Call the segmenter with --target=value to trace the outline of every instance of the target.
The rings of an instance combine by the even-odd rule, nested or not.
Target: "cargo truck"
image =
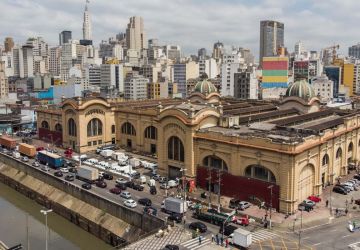
[[[249,248],[252,243],[252,233],[248,231],[241,228],[237,228],[230,237],[233,239],[230,242],[232,245],[241,247],[245,248]]]
[[[82,166],[84,165],[77,167],[77,173],[76,178],[78,179],[86,182],[92,184],[99,178],[99,174],[97,169],[87,166]]]
[[[128,157],[125,153],[121,152],[114,152],[111,156],[113,160],[119,161],[120,160],[127,160],[128,158]]]
[[[226,214],[216,212],[212,209],[208,209],[205,207],[200,207],[195,209],[193,216],[198,219],[204,221],[208,222],[212,224],[218,225],[222,225],[226,222],[228,222],[232,220],[232,216],[230,216]]]
[[[138,159],[136,158],[132,158],[129,160],[129,164],[135,169],[140,167],[141,163],[142,162]]]
[[[169,214],[173,213],[182,214],[186,212],[187,210],[187,204],[184,200],[176,198],[171,197],[167,197],[163,202],[161,206],[162,211]]]
[[[27,156],[31,158],[34,158],[36,155],[36,148],[34,146],[24,143],[20,143],[19,146],[19,152],[23,155]]]
[[[12,150],[16,148],[16,140],[15,140],[12,138],[5,136],[1,136],[0,139],[0,144],[1,146],[6,148]]]
[[[106,150],[102,150],[100,153],[100,155],[106,158],[110,158],[114,152],[115,151],[108,149],[104,149]]]
[[[56,154],[43,150],[44,151],[39,151],[37,155],[37,158],[40,163],[45,164],[52,168],[59,169],[57,168],[63,167],[63,157],[60,156]]]

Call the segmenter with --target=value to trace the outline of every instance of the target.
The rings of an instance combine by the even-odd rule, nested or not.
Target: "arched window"
[[[182,141],[177,137],[176,136],[172,136],[168,141],[168,159],[184,162],[184,149]]]
[[[342,150],[343,149],[339,148],[336,153],[336,159],[338,159],[342,157]]]
[[[47,121],[42,121],[41,126],[42,128],[49,129],[49,125]]]
[[[204,166],[218,169],[228,171],[228,169],[227,165],[224,160],[216,156],[214,156],[210,155],[212,156],[208,156],[203,159],[203,164]]]
[[[153,126],[150,126],[145,129],[145,133],[144,133],[145,138],[152,139],[156,140],[157,138],[157,128]]]
[[[92,118],[94,119],[90,120],[87,126],[87,136],[89,137],[102,135],[102,122],[97,118]]]
[[[57,123],[55,126],[55,131],[60,132],[62,132],[62,128],[61,124]]]
[[[111,129],[112,134],[115,134],[116,129],[115,131],[115,125],[113,125],[112,124]]]
[[[122,125],[121,129],[121,133],[124,134],[131,135],[135,136],[136,135],[136,131],[134,127],[131,123],[127,122],[126,122]]]
[[[68,121],[68,132],[69,136],[77,136],[76,125],[75,121],[71,118]]]
[[[264,181],[276,183],[276,179],[274,174],[269,170],[261,165],[249,165],[245,170],[245,176],[252,178],[259,179]]]
[[[353,144],[354,143],[350,142],[348,148],[348,152],[352,152],[353,150]]]
[[[325,154],[323,157],[322,162],[322,166],[324,166],[328,164],[329,164],[329,158],[328,154]]]

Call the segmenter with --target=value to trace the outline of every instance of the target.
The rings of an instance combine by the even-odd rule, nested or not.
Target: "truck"
[[[104,149],[106,150],[102,150],[100,153],[100,155],[106,158],[107,158],[111,157],[114,152],[115,151],[108,149]]]
[[[231,221],[231,217],[233,217],[226,214],[216,212],[214,209],[209,209],[206,207],[201,206],[201,207],[196,208],[193,215],[194,217],[200,220],[208,222],[212,224],[219,225],[223,225],[225,222],[230,221]]]
[[[86,182],[92,184],[99,178],[99,173],[97,169],[87,166],[82,165],[77,168],[77,173],[76,178],[78,179]]]
[[[239,228],[235,230],[231,236],[232,240],[230,242],[232,245],[241,247],[245,248],[249,248],[252,243],[252,233],[244,229],[240,228]]]
[[[16,140],[15,140],[12,138],[5,136],[1,136],[0,139],[0,144],[1,146],[6,148],[12,150],[16,148]]]
[[[26,156],[30,158],[34,158],[36,155],[36,148],[32,145],[31,145],[24,143],[20,143],[19,146],[19,151],[21,154]]]
[[[187,204],[184,200],[176,198],[171,197],[167,197],[163,202],[161,206],[161,210],[166,213],[171,214],[171,213],[184,214],[187,210]]]
[[[142,162],[138,159],[136,158],[132,158],[129,160],[129,164],[135,169],[140,167],[141,163]]]
[[[112,159],[117,161],[122,160],[127,160],[128,158],[128,157],[125,153],[121,152],[114,152],[111,157],[112,157]]]
[[[19,159],[21,156],[19,152],[15,151],[13,151],[12,156],[17,159]]]
[[[53,153],[51,153],[45,150],[41,151],[39,151],[37,155],[37,158],[40,163],[48,165],[50,167],[57,169],[61,167],[63,167],[63,157]]]

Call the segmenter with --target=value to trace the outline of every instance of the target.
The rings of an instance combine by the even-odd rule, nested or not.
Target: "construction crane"
[[[322,57],[324,57],[324,51],[331,51],[332,57],[332,63],[334,63],[337,57],[337,50],[338,50],[340,46],[338,45],[332,45],[334,46],[330,46],[326,48],[322,49]]]

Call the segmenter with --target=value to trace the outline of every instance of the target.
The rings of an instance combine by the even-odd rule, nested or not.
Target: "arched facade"
[[[73,118],[70,118],[68,121],[68,135],[74,137],[78,136],[77,135],[77,127],[76,123]]]
[[[205,167],[216,169],[228,172],[228,167],[225,161],[219,157],[218,157],[214,155],[209,155],[204,158],[202,162]]]
[[[184,162],[185,157],[184,152],[184,147],[182,142],[177,136],[173,136],[168,139],[167,147],[168,157],[169,160]]]
[[[41,128],[45,129],[49,129],[50,127],[49,128],[49,123],[46,121],[42,121],[41,126]]]
[[[305,199],[309,196],[314,194],[315,188],[315,169],[313,165],[311,164],[307,164],[306,166],[301,169],[299,177],[298,186],[298,196],[299,202],[303,201]]]
[[[55,125],[55,131],[60,132],[62,132],[62,125],[58,123]]]
[[[88,122],[87,129],[87,135],[88,137],[101,136],[103,132],[103,125],[101,121],[97,118],[94,118]]]
[[[246,167],[244,175],[250,178],[258,179],[264,181],[274,183],[276,183],[276,178],[274,174],[270,170],[265,167],[261,165],[255,164],[257,165],[251,165]]]

